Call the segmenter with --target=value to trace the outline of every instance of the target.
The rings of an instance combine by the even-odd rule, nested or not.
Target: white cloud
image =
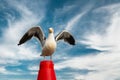
[[[84,10],[80,13],[79,11],[79,14],[78,14],[68,21],[67,26],[64,28],[67,30],[72,30],[73,29],[73,25],[74,27],[76,23],[77,25],[78,20],[79,22],[81,18],[94,6],[89,4],[87,6],[83,7]]]
[[[28,68],[29,71],[30,69],[29,73],[32,75],[38,75],[39,67],[38,65],[34,65],[34,66],[29,65]]]
[[[109,23],[110,21],[110,23],[106,29],[106,32],[102,34],[102,35],[96,32],[90,32],[84,36],[85,40],[83,41],[79,41],[82,43],[88,45],[88,47],[95,49],[102,50],[107,50],[106,52],[102,52],[98,54],[94,55],[80,56],[72,58],[65,60],[62,62],[56,63],[55,68],[56,70],[60,70],[65,68],[69,68],[81,70],[81,69],[94,70],[92,71],[91,71],[86,74],[71,74],[74,75],[74,80],[116,80],[120,79],[120,75],[119,77],[120,71],[120,45],[119,47],[120,41],[120,36],[119,38],[120,30],[120,26],[119,28],[120,22],[120,9],[119,4],[113,4],[115,5],[111,5],[103,7],[98,9],[99,12],[103,11],[103,9],[109,11],[110,14],[108,15],[106,15],[110,17]],[[99,24],[98,27],[99,29]]]
[[[55,11],[55,17],[58,17],[70,12],[71,11],[78,6],[76,5],[72,4],[74,5],[66,5],[61,8],[57,8]]]
[[[8,28],[6,28],[4,29],[2,37],[0,39],[1,43],[2,42],[0,46],[1,50],[0,48],[0,64],[7,64],[9,63],[14,65],[19,63],[19,60],[29,60],[38,59],[40,54],[38,54],[36,50],[36,46],[34,44],[33,46],[27,45],[17,46],[18,43],[20,39],[27,30],[34,25],[38,24],[44,16],[44,10],[41,9],[41,12],[38,13],[41,14],[42,17],[40,17],[36,14],[24,4],[18,1],[14,1],[10,2],[8,0],[8,4],[12,7],[17,10],[21,17],[19,17],[21,18],[15,21],[11,20],[11,17],[9,17],[7,18],[8,22]],[[43,6],[45,6],[44,4]],[[14,15],[13,17],[15,17]]]
[[[81,77],[82,75],[83,80],[109,80],[107,79],[113,80],[117,78],[119,78],[120,66],[119,67],[120,63],[119,61],[120,55],[119,53],[113,53],[115,54],[111,53],[107,54],[106,53],[102,53],[98,55],[94,55],[82,57],[77,57],[66,60],[60,63],[56,63],[55,65],[55,69],[58,70],[66,68],[71,68],[76,70],[76,69],[80,70],[85,69],[89,70],[93,70],[93,72],[88,72],[88,74],[80,74],[75,74],[71,74],[74,75],[74,78],[81,79],[80,75]]]
[[[0,73],[4,74],[8,72],[6,70],[4,67],[0,67]]]
[[[81,18],[87,13],[85,12],[87,11],[83,12],[79,14],[74,17],[69,21],[68,21],[67,25],[65,29],[67,30],[71,30],[72,28],[80,19]]]
[[[85,39],[88,41],[81,41],[82,43],[90,45],[90,47],[95,48],[101,50],[111,50],[112,48],[112,52],[114,50],[115,51],[116,50],[120,50],[120,46],[117,44],[120,44],[120,36],[119,38],[120,31],[120,27],[117,25],[120,25],[119,21],[120,23],[120,11],[119,4],[114,5],[116,4],[112,5],[111,7],[110,4],[107,8],[106,6],[98,9],[99,10],[103,9],[108,10],[109,10],[109,14],[111,12],[113,13],[107,16],[111,17],[110,21],[109,19],[110,25],[109,24],[107,30],[106,28],[106,33],[104,33],[104,35],[99,34],[95,32],[92,32],[92,34],[89,34],[85,36]]]
[[[28,69],[32,71],[34,70],[38,71],[39,70],[39,66],[38,65],[36,66],[29,66]]]

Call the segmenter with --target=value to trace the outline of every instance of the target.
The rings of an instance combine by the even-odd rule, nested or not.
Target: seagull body
[[[49,33],[48,38],[46,38],[40,26],[38,27],[34,27],[28,30],[24,35],[19,42],[18,46],[19,45],[20,45],[31,39],[33,36],[39,39],[40,42],[42,47],[42,52],[41,56],[44,56],[44,60],[46,55],[47,56],[50,56],[50,59],[52,59],[52,55],[55,51],[57,46],[57,43],[56,42],[60,40],[64,39],[65,42],[67,42],[72,45],[75,45],[75,40],[72,35],[68,32],[64,30],[57,35],[55,38],[54,33],[54,32],[53,28],[49,28]]]
[[[56,43],[53,32],[51,33],[49,33],[48,38],[47,38],[43,47],[41,56],[51,56],[54,52],[56,48]],[[50,29],[52,30],[51,27]]]

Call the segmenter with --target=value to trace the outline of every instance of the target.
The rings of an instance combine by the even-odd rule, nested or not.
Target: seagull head
[[[49,28],[49,33],[53,33],[54,32],[53,28]]]

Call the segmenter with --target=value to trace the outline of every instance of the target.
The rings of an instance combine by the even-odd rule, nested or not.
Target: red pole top
[[[40,62],[40,68],[38,73],[38,77],[37,80],[56,80],[56,77],[54,69],[54,63],[50,60],[44,60]]]

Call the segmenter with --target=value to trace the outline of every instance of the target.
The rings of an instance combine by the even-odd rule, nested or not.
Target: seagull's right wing
[[[64,30],[65,31],[60,32],[55,38],[56,41],[61,40],[65,40],[63,41],[67,42],[72,45],[75,45],[75,40],[73,36],[68,32]]]
[[[42,47],[43,46],[45,38],[45,36],[41,28],[42,27],[34,27],[30,29],[24,34],[24,35],[19,42],[18,46],[19,45],[20,45],[31,39],[33,36],[39,39],[41,43]]]

